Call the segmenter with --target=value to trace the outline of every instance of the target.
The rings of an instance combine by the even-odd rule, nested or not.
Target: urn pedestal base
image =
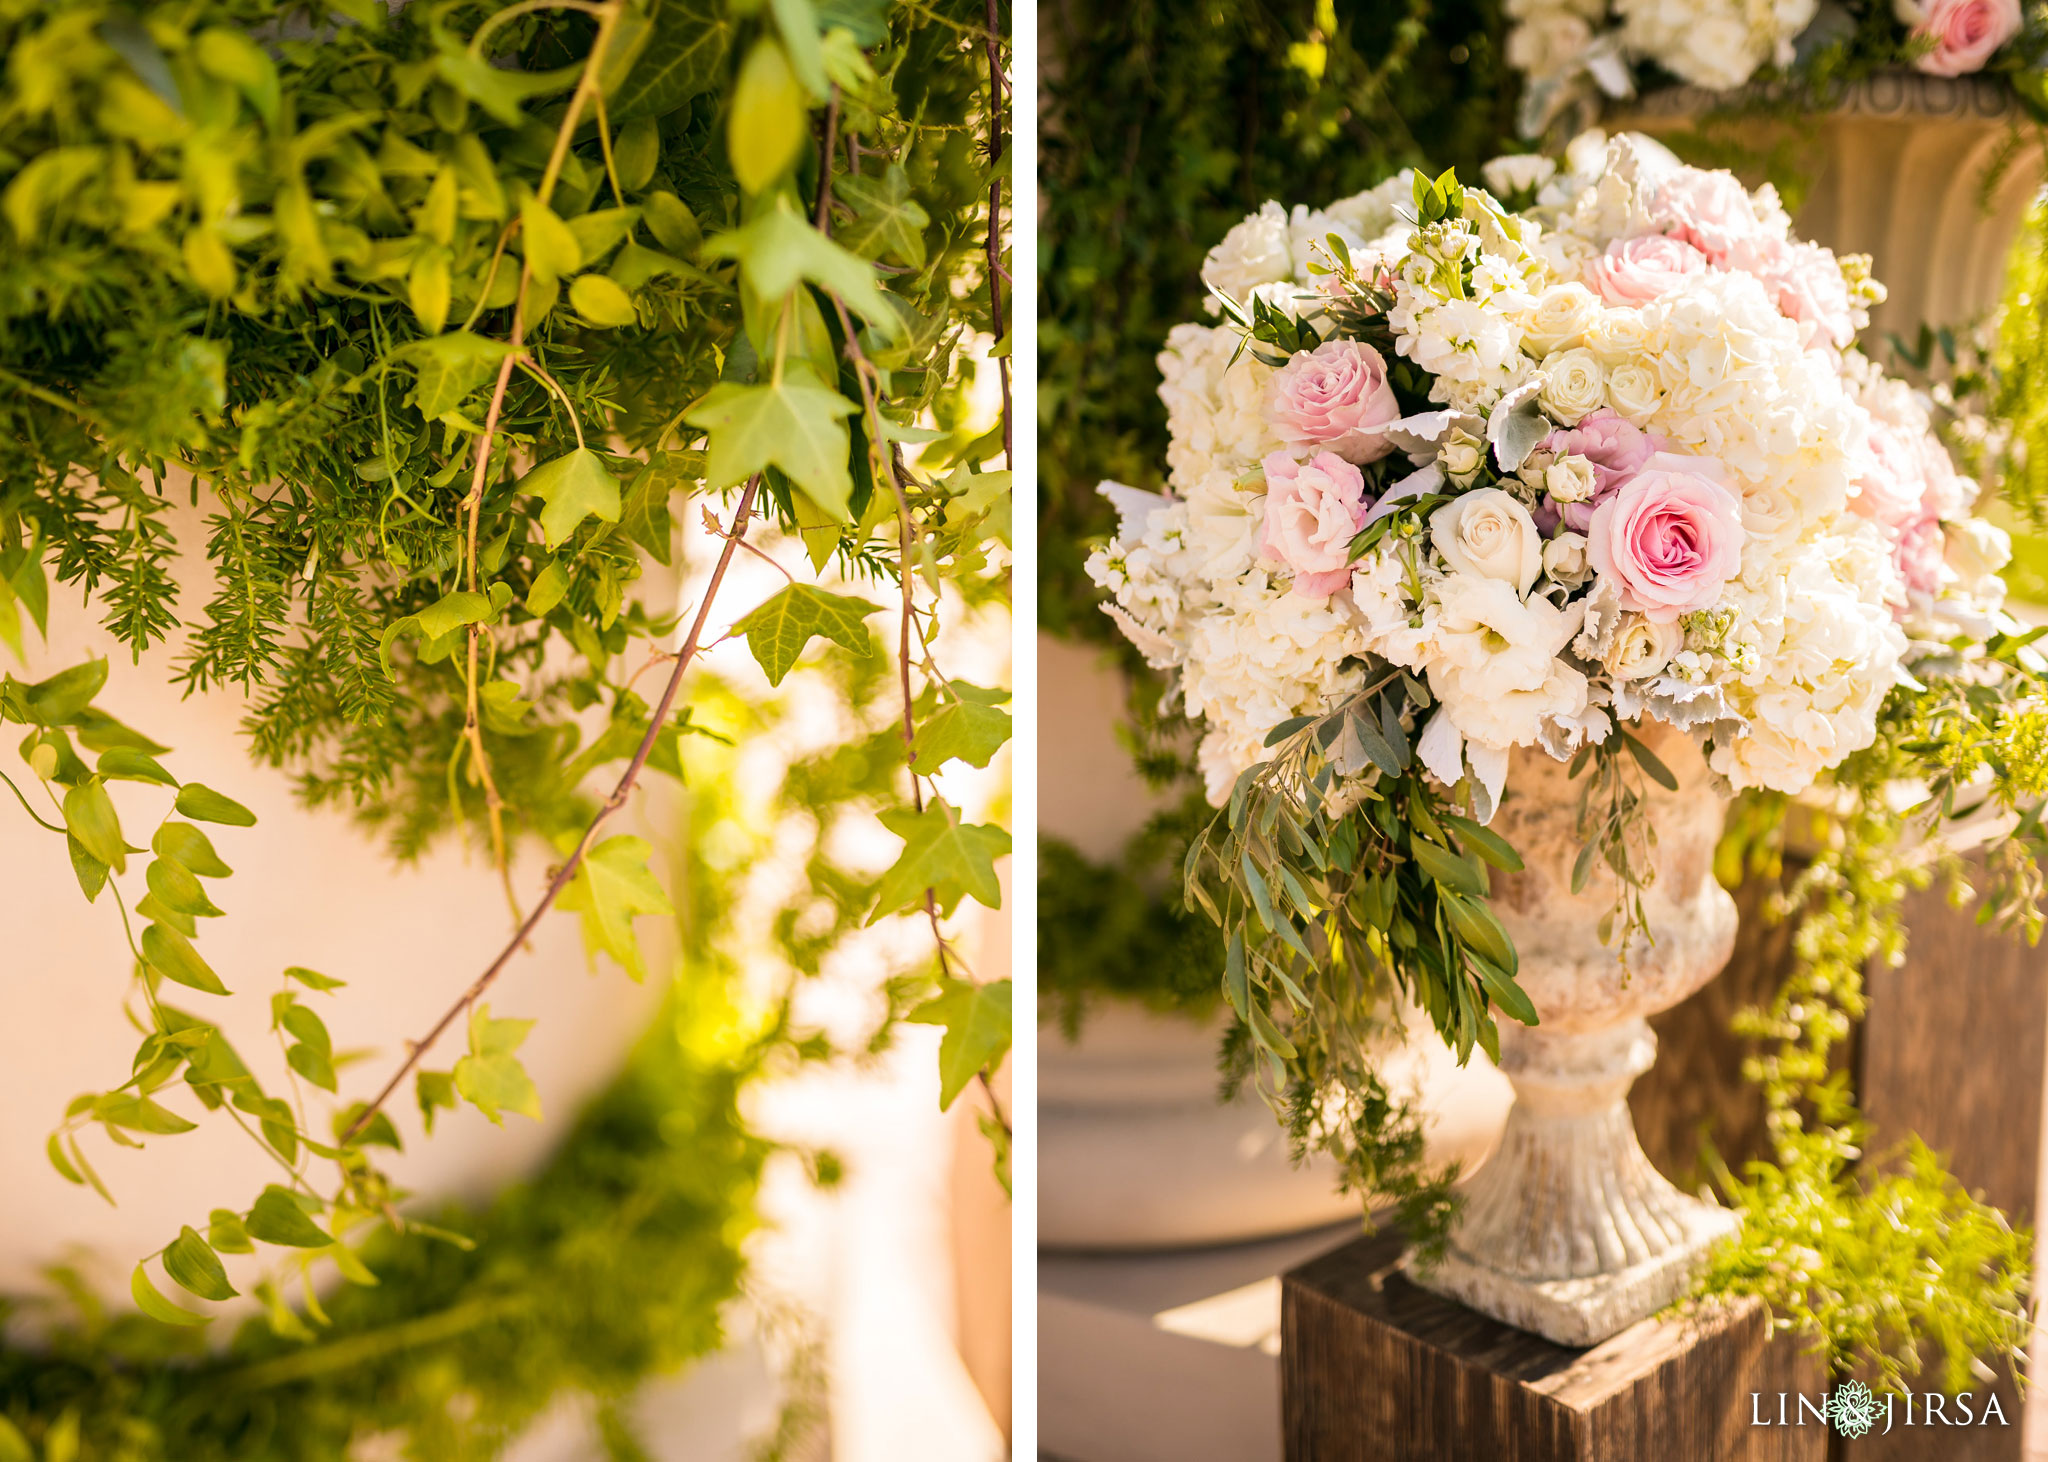
[[[1735,1214],[1681,1193],[1650,1164],[1637,1139],[1626,1099],[1629,1085],[1655,1061],[1655,1037],[1644,1020],[1636,1017],[1606,1030],[1556,1035],[1520,1028],[1502,1031],[1502,1068],[1515,1088],[1516,1098],[1497,1153],[1463,1189],[1464,1206],[1443,1263],[1425,1271],[1407,1258],[1402,1265],[1414,1282],[1492,1317],[1567,1346],[1593,1346],[1682,1297],[1713,1245],[1738,1227]]]
[[[1732,1213],[1689,1199],[1696,1213],[1688,1216],[1687,1241],[1659,1255],[1620,1270],[1583,1278],[1532,1280],[1506,1274],[1455,1250],[1431,1273],[1417,1272],[1407,1256],[1400,1265],[1414,1283],[1492,1317],[1566,1347],[1593,1346],[1667,1307],[1686,1293],[1712,1245],[1735,1231],[1737,1219]]]

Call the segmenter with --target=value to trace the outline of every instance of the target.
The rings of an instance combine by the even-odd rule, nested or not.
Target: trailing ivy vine
[[[213,968],[200,933],[230,866],[207,830],[254,822],[229,792],[180,778],[170,749],[101,709],[107,661],[0,686],[0,716],[24,728],[12,794],[91,899],[129,931],[140,1043],[131,1068],[57,1113],[48,1157],[67,1179],[116,1192],[101,1139],[121,1145],[232,1121],[276,1161],[278,1182],[183,1221],[133,1275],[133,1300],[159,1321],[194,1326],[235,1292],[217,1255],[260,1246],[282,1272],[326,1263],[369,1285],[379,1253],[434,1231],[404,1214],[375,1154],[396,1142],[389,1102],[538,1117],[537,1095],[516,1054],[530,1022],[490,1008],[488,989],[550,910],[577,914],[590,952],[644,976],[634,920],[674,912],[641,839],[606,828],[647,772],[681,775],[683,738],[745,734],[705,712],[690,671],[710,643],[741,637],[775,686],[820,642],[855,667],[892,667],[892,729],[854,722],[880,773],[833,804],[880,820],[904,847],[883,873],[836,869],[834,935],[898,914],[928,923],[937,964],[892,986],[893,1010],[941,1026],[944,1100],[992,1072],[1008,1047],[1009,984],[975,980],[941,923],[967,899],[995,905],[1003,829],[969,822],[933,781],[952,762],[985,768],[1009,736],[1007,694],[945,673],[942,628],[1007,603],[1009,398],[992,426],[971,409],[978,359],[1004,351],[1006,11],[987,0],[438,0],[391,10],[378,1],[187,0],[134,12],[92,0],[0,4],[0,198],[11,254],[0,280],[0,636],[20,652],[56,593],[88,594],[145,673],[247,693],[252,754],[292,773],[306,803],[347,805],[405,858],[444,834],[476,838],[499,870],[511,919],[494,958],[480,929],[478,972],[382,1082],[316,1130],[298,1089],[342,1089],[319,1003],[348,996],[311,962],[283,973]],[[684,615],[641,582],[647,565],[673,562],[678,494],[722,542]],[[267,981],[290,1072],[269,1081],[232,1049],[212,1013]],[[727,573],[740,551],[773,562],[788,582],[762,602],[734,602]],[[204,607],[179,604],[170,564],[203,552],[216,587]],[[260,1291],[280,1336],[306,1329],[271,1274]],[[985,1119],[1006,1163],[1007,1118]]]

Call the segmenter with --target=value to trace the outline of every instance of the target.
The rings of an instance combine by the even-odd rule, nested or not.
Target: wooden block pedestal
[[[1753,1426],[1751,1392],[1763,1393],[1761,1416],[1776,1420],[1778,1392],[1818,1396],[1829,1388],[1824,1369],[1789,1336],[1771,1340],[1759,1305],[1729,1306],[1674,1322],[1646,1321],[1589,1350],[1567,1349],[1489,1319],[1412,1285],[1395,1267],[1404,1244],[1387,1229],[1311,1261],[1282,1277],[1282,1422],[1287,1462],[1825,1462],[1832,1432],[1826,1425]]]

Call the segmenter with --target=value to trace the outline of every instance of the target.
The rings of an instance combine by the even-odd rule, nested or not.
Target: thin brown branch
[[[992,328],[997,346],[1009,334],[1004,314],[1002,284],[1005,274],[1001,267],[1002,209],[1002,180],[999,174],[990,181],[986,253],[990,295]],[[1001,101],[1005,81],[1000,52],[997,0],[985,0],[987,25],[985,44],[989,68],[989,156],[992,165],[1002,155],[1004,136]],[[1006,467],[1013,467],[1011,360],[1006,355],[997,359],[1001,384],[1003,436]]]
[[[410,1051],[400,1067],[342,1137],[343,1146],[359,1135],[442,1034],[488,990],[573,880],[602,825],[626,803],[673,708],[685,674],[698,651],[706,623],[751,514],[760,483],[758,475],[747,483],[691,628],[642,739],[614,789],[583,832],[574,850],[552,877],[539,902],[485,970]]]
[[[831,230],[832,176],[840,106],[839,89],[835,83],[832,87],[824,124],[823,142],[820,153],[820,173],[815,211],[815,226],[819,232],[829,238]]]

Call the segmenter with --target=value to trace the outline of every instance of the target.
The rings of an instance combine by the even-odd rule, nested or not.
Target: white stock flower
[[[1482,177],[1488,189],[1497,195],[1504,197],[1515,193],[1539,189],[1557,173],[1557,166],[1553,160],[1539,153],[1499,155],[1482,165]]]
[[[1477,575],[1512,585],[1518,597],[1527,595],[1542,567],[1542,539],[1528,510],[1508,493],[1495,487],[1463,494],[1434,510],[1430,518],[1431,542],[1455,575]]]

